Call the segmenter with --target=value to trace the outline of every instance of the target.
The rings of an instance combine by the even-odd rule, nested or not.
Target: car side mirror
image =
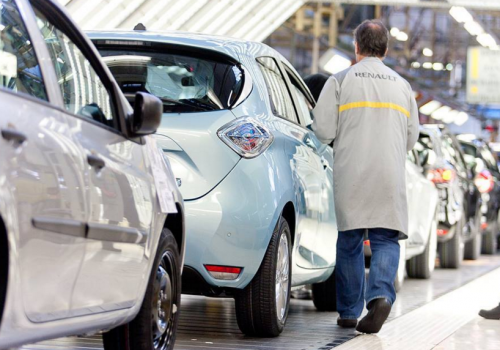
[[[130,125],[130,131],[133,136],[141,136],[155,133],[160,124],[163,110],[163,106],[161,100],[151,94],[143,92],[137,92],[135,97],[134,106],[134,110]]]

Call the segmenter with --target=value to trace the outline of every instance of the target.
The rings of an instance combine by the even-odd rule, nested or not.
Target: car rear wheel
[[[475,222],[468,224],[472,232],[473,238],[469,241],[465,243],[464,254],[464,258],[468,260],[477,260],[480,256],[482,247],[481,240],[482,242],[481,223],[481,211],[479,207],[476,213]]]
[[[312,285],[312,294],[313,302],[317,310],[322,311],[337,311],[336,294],[336,288],[335,269],[329,278],[325,281],[321,283],[317,283]]]
[[[412,278],[425,279],[429,279],[431,276],[435,268],[435,264],[437,253],[437,224],[438,222],[437,215],[435,215],[431,227],[428,240],[425,249],[423,253],[410,259],[407,265],[407,269],[408,277]]]
[[[400,258],[396,277],[394,283],[395,288],[396,292],[398,292],[402,289],[404,282],[406,271],[406,240],[401,240],[403,241],[399,241],[400,247]]]
[[[173,234],[167,229],[163,229],[157,251],[154,264],[151,272],[147,289],[141,308],[136,318],[129,323],[118,327],[108,332],[103,334],[104,350],[172,350],[174,346],[179,317],[180,295],[181,288],[180,269],[181,261],[177,244]]]
[[[455,269],[459,268],[461,264],[463,259],[464,249],[464,245],[462,241],[462,236],[464,224],[464,218],[461,218],[456,224],[455,230],[453,238],[447,241],[438,244],[438,249],[440,260],[440,266],[443,268],[451,268]]]
[[[238,292],[235,297],[236,318],[240,330],[246,335],[266,337],[276,337],[283,331],[287,318],[289,307],[291,284],[291,238],[289,225],[285,219],[281,217],[275,229],[262,263],[257,273],[250,284],[244,289]]]

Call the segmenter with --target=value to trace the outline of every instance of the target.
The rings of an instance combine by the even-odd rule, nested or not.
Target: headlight
[[[254,119],[249,117],[242,117],[222,127],[217,133],[220,139],[241,156],[245,158],[252,158],[256,157],[262,153],[272,144],[274,137],[266,128]]]

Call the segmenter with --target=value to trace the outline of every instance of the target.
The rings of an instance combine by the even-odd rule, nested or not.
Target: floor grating
[[[338,328],[335,324],[337,313],[317,312],[310,300],[292,300],[287,326],[281,337],[264,339],[248,337],[241,334],[237,326],[234,311],[234,301],[230,299],[221,299],[187,296],[183,296],[180,325],[176,345],[176,350],[207,350],[211,349],[226,350],[327,350],[344,343],[355,337],[355,331]],[[478,261],[466,261],[460,270],[437,269],[431,280],[421,280],[407,279],[390,315],[391,320],[418,308],[500,266],[500,255],[487,257],[483,255]],[[53,340],[23,347],[22,350],[87,350],[102,349],[102,343],[99,336],[78,338],[74,337]]]

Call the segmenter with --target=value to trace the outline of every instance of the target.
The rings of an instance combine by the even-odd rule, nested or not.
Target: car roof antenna
[[[132,29],[135,31],[146,31],[146,28],[144,24],[140,23],[139,23]]]

